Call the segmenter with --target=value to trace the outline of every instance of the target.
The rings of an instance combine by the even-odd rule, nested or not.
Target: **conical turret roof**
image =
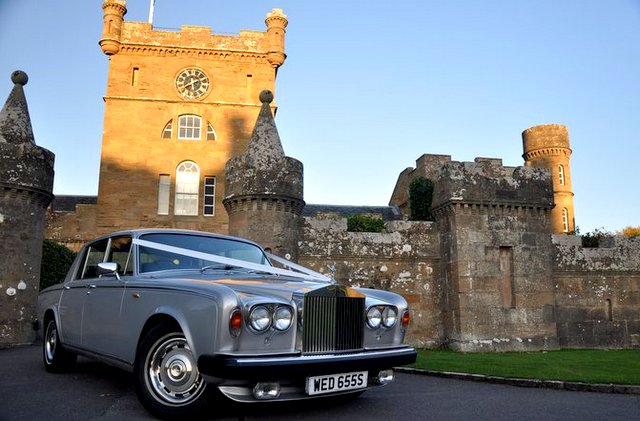
[[[284,159],[285,155],[274,119],[271,111],[270,104],[273,100],[273,94],[270,90],[265,90],[260,93],[260,99],[262,105],[251,136],[245,157],[249,165],[259,170],[273,169],[275,163]]]
[[[14,86],[9,96],[0,113],[0,143],[21,144],[29,143],[35,145],[35,142],[23,86],[28,82],[28,77],[26,73],[18,70],[13,72],[11,78]]]

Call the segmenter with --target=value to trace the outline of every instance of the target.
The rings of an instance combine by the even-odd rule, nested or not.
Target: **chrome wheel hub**
[[[157,399],[177,406],[186,404],[196,399],[203,392],[206,385],[197,369],[194,357],[185,339],[173,335],[160,339],[154,346],[148,358],[147,369],[148,381]]]
[[[44,345],[45,349],[45,356],[48,363],[52,362],[54,358],[57,345],[58,341],[57,330],[53,324],[54,323],[50,323],[48,328],[47,333],[45,337],[45,341]]]

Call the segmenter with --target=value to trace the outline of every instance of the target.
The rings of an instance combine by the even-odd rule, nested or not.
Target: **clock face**
[[[207,75],[201,70],[197,68],[188,68],[181,71],[176,78],[175,82],[178,93],[185,99],[196,99],[204,95],[208,90],[210,83]]]

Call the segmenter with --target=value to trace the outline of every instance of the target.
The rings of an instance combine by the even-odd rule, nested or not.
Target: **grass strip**
[[[411,367],[422,369],[486,375],[513,378],[521,378],[581,382],[593,384],[613,384],[640,385],[640,350],[567,350],[532,352],[478,353],[464,353],[446,350],[433,350],[419,349],[417,362]]]

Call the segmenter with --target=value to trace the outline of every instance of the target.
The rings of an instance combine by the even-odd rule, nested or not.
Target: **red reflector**
[[[242,315],[240,310],[236,309],[231,315],[230,320],[230,329],[231,333],[237,336],[240,332],[242,325]]]
[[[406,327],[407,326],[409,325],[410,321],[410,315],[409,311],[405,311],[402,316],[402,325]]]

